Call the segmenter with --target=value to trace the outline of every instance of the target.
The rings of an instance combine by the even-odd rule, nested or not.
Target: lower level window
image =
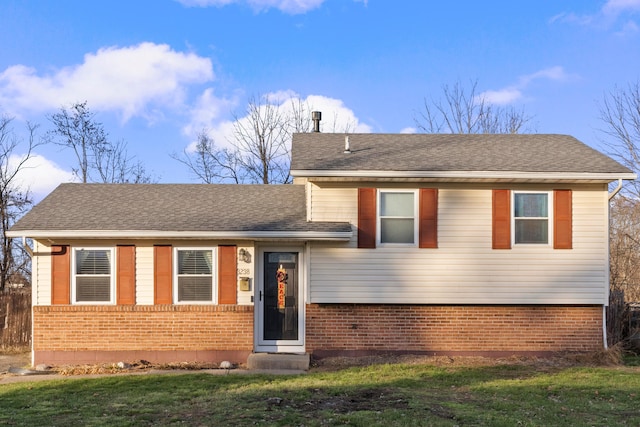
[[[114,277],[113,248],[76,248],[73,253],[74,257],[73,282],[73,301],[76,303],[114,303]]]
[[[514,242],[517,244],[547,244],[549,241],[549,193],[545,192],[516,192],[514,195]]]
[[[215,258],[214,249],[205,249],[195,248],[193,249],[176,249],[175,264],[176,279],[174,280],[175,288],[176,303],[214,303],[215,289]]]

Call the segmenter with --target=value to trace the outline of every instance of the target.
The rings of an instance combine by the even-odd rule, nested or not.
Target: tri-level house
[[[9,236],[31,239],[33,273],[33,362],[50,364],[112,362],[121,360],[243,362],[253,353],[296,353],[323,356],[405,352],[409,353],[465,355],[547,354],[564,351],[588,352],[606,346],[605,306],[608,302],[608,242],[610,183],[637,178],[632,171],[572,137],[560,135],[306,134],[293,135],[291,170],[293,185],[121,184],[62,184],[11,228]]]

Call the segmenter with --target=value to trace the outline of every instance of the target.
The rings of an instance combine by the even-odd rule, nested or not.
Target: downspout
[[[35,354],[33,346],[34,327],[34,323],[32,319],[31,324],[31,335],[32,339],[31,348],[31,363],[33,367],[35,364]],[[31,247],[27,244],[26,240],[26,236],[22,236],[22,244],[25,249],[31,260],[33,261],[34,253]],[[31,318],[34,319],[34,311],[36,296],[37,292],[33,292],[33,269],[32,271],[31,286],[32,290],[31,313]]]
[[[611,200],[622,188],[622,184],[623,180],[622,179],[618,179],[618,184],[616,188],[610,193],[609,194],[608,199]]]
[[[607,326],[607,322],[606,309],[607,305],[603,305],[602,310],[602,329],[604,348],[605,350],[608,349]],[[609,201],[618,194],[622,187],[623,180],[618,178],[618,184],[616,188],[607,196]],[[609,289],[607,295],[607,300],[609,296]],[[607,252],[610,250],[607,246]],[[610,286],[610,283],[607,285]],[[609,253],[608,256],[609,258]],[[608,305],[608,300],[607,303]]]
[[[26,240],[26,236],[22,236],[22,244],[28,254],[31,259],[33,259],[34,253],[30,246],[27,244]]]

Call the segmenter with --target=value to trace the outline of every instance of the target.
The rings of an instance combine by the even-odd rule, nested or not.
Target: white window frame
[[[511,197],[511,237],[512,247],[518,246],[539,247],[548,247],[552,245],[553,239],[553,191],[541,191],[537,190],[533,191],[523,190],[513,190]],[[515,211],[516,207],[515,204],[516,194],[545,194],[547,197],[547,216],[546,218],[548,222],[547,227],[547,243],[516,243],[516,230],[515,226],[516,220]],[[521,217],[526,220],[527,217]],[[544,217],[537,217],[541,219]]]
[[[116,301],[116,268],[115,247],[72,247],[72,255],[71,276],[72,280],[71,295],[71,300],[73,305],[114,305]],[[77,261],[77,257],[76,253],[83,250],[90,251],[108,251],[110,254],[110,297],[109,301],[77,301],[77,273],[76,275],[77,267],[76,263]]]
[[[385,247],[418,247],[419,229],[419,201],[418,199],[419,195],[417,189],[396,189],[391,188],[387,189],[378,189],[377,193],[376,210],[376,246]],[[383,193],[412,193],[414,201],[413,217],[414,223],[414,228],[413,243],[384,243],[381,241],[382,231],[381,201]],[[408,217],[392,217],[395,218],[410,218]]]
[[[173,256],[173,303],[177,305],[214,305],[218,304],[218,282],[217,259],[217,246],[208,246],[204,247],[174,247]],[[179,259],[178,255],[179,251],[212,251],[212,301],[178,301],[179,296],[178,265]]]

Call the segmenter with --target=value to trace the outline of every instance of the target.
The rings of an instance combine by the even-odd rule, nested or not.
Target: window
[[[379,225],[379,242],[382,244],[402,244],[415,245],[417,240],[417,224],[416,220],[417,216],[416,191],[412,190],[408,191],[396,190],[391,191],[385,190],[379,190],[379,213],[378,217]]]
[[[114,253],[112,248],[76,248],[73,252],[74,261],[73,278],[73,283],[72,290],[74,303],[114,303],[114,288],[115,284],[114,275]]]
[[[215,289],[215,249],[189,248],[190,249],[176,249],[175,264],[175,276],[174,284],[175,290],[174,294],[176,303],[214,303]]]
[[[550,222],[549,211],[549,192],[514,192],[514,244],[549,244],[549,226]]]

